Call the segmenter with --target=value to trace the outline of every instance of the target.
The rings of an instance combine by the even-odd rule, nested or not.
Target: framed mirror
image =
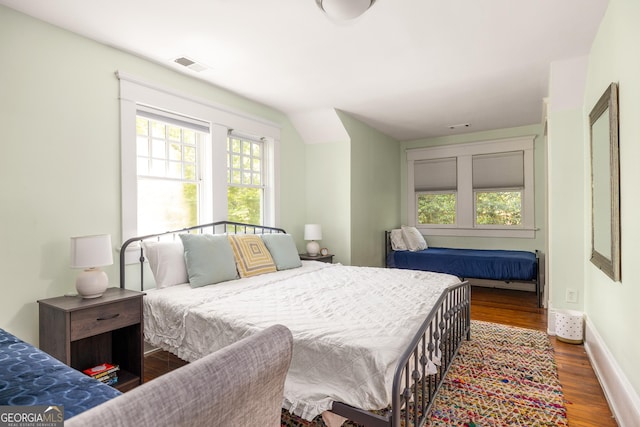
[[[615,281],[621,281],[620,228],[619,155],[618,118],[618,88],[616,83],[612,83],[601,97],[589,115],[591,152],[592,240],[591,262]]]

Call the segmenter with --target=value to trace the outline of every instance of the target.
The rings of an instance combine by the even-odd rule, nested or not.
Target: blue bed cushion
[[[0,405],[15,406],[50,405],[57,406],[64,405],[64,418],[67,419],[113,398],[121,394],[118,390],[91,378],[59,361],[48,354],[21,340],[0,328]]]
[[[535,280],[537,275],[537,259],[535,253],[526,251],[466,249],[430,247],[426,250],[414,252],[404,251],[393,252],[389,254],[388,266],[397,268],[430,271],[451,274],[463,278],[470,278],[500,280],[506,281],[511,280]]]

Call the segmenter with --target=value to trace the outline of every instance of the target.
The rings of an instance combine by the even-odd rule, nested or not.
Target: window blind
[[[443,158],[415,161],[414,164],[414,183],[415,191],[440,191],[451,190],[456,191],[457,187],[457,159],[453,157],[451,158]]]
[[[210,123],[194,118],[169,112],[142,105],[137,105],[136,110],[136,114],[139,116],[189,129],[199,132],[210,134]]]
[[[473,189],[479,189],[504,188],[520,188],[524,187],[524,151],[509,152],[486,154],[473,156],[472,161]]]

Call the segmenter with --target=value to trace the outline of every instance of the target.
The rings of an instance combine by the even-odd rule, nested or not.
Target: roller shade
[[[423,160],[414,162],[414,185],[415,191],[434,191],[457,190],[457,159],[453,157],[451,158],[446,158]]]
[[[478,189],[505,188],[520,188],[524,187],[524,151],[509,152],[486,154],[473,156],[472,160],[473,188]]]
[[[209,123],[198,119],[173,113],[172,113],[146,106],[138,105],[136,109],[136,115],[153,120],[162,122],[204,133],[210,133],[210,127]]]

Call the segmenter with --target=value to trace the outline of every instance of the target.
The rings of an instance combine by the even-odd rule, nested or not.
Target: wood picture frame
[[[592,221],[591,262],[616,282],[621,280],[621,237],[620,214],[620,189],[618,99],[618,87],[617,83],[611,83],[594,107],[589,116],[591,159],[591,214]]]

